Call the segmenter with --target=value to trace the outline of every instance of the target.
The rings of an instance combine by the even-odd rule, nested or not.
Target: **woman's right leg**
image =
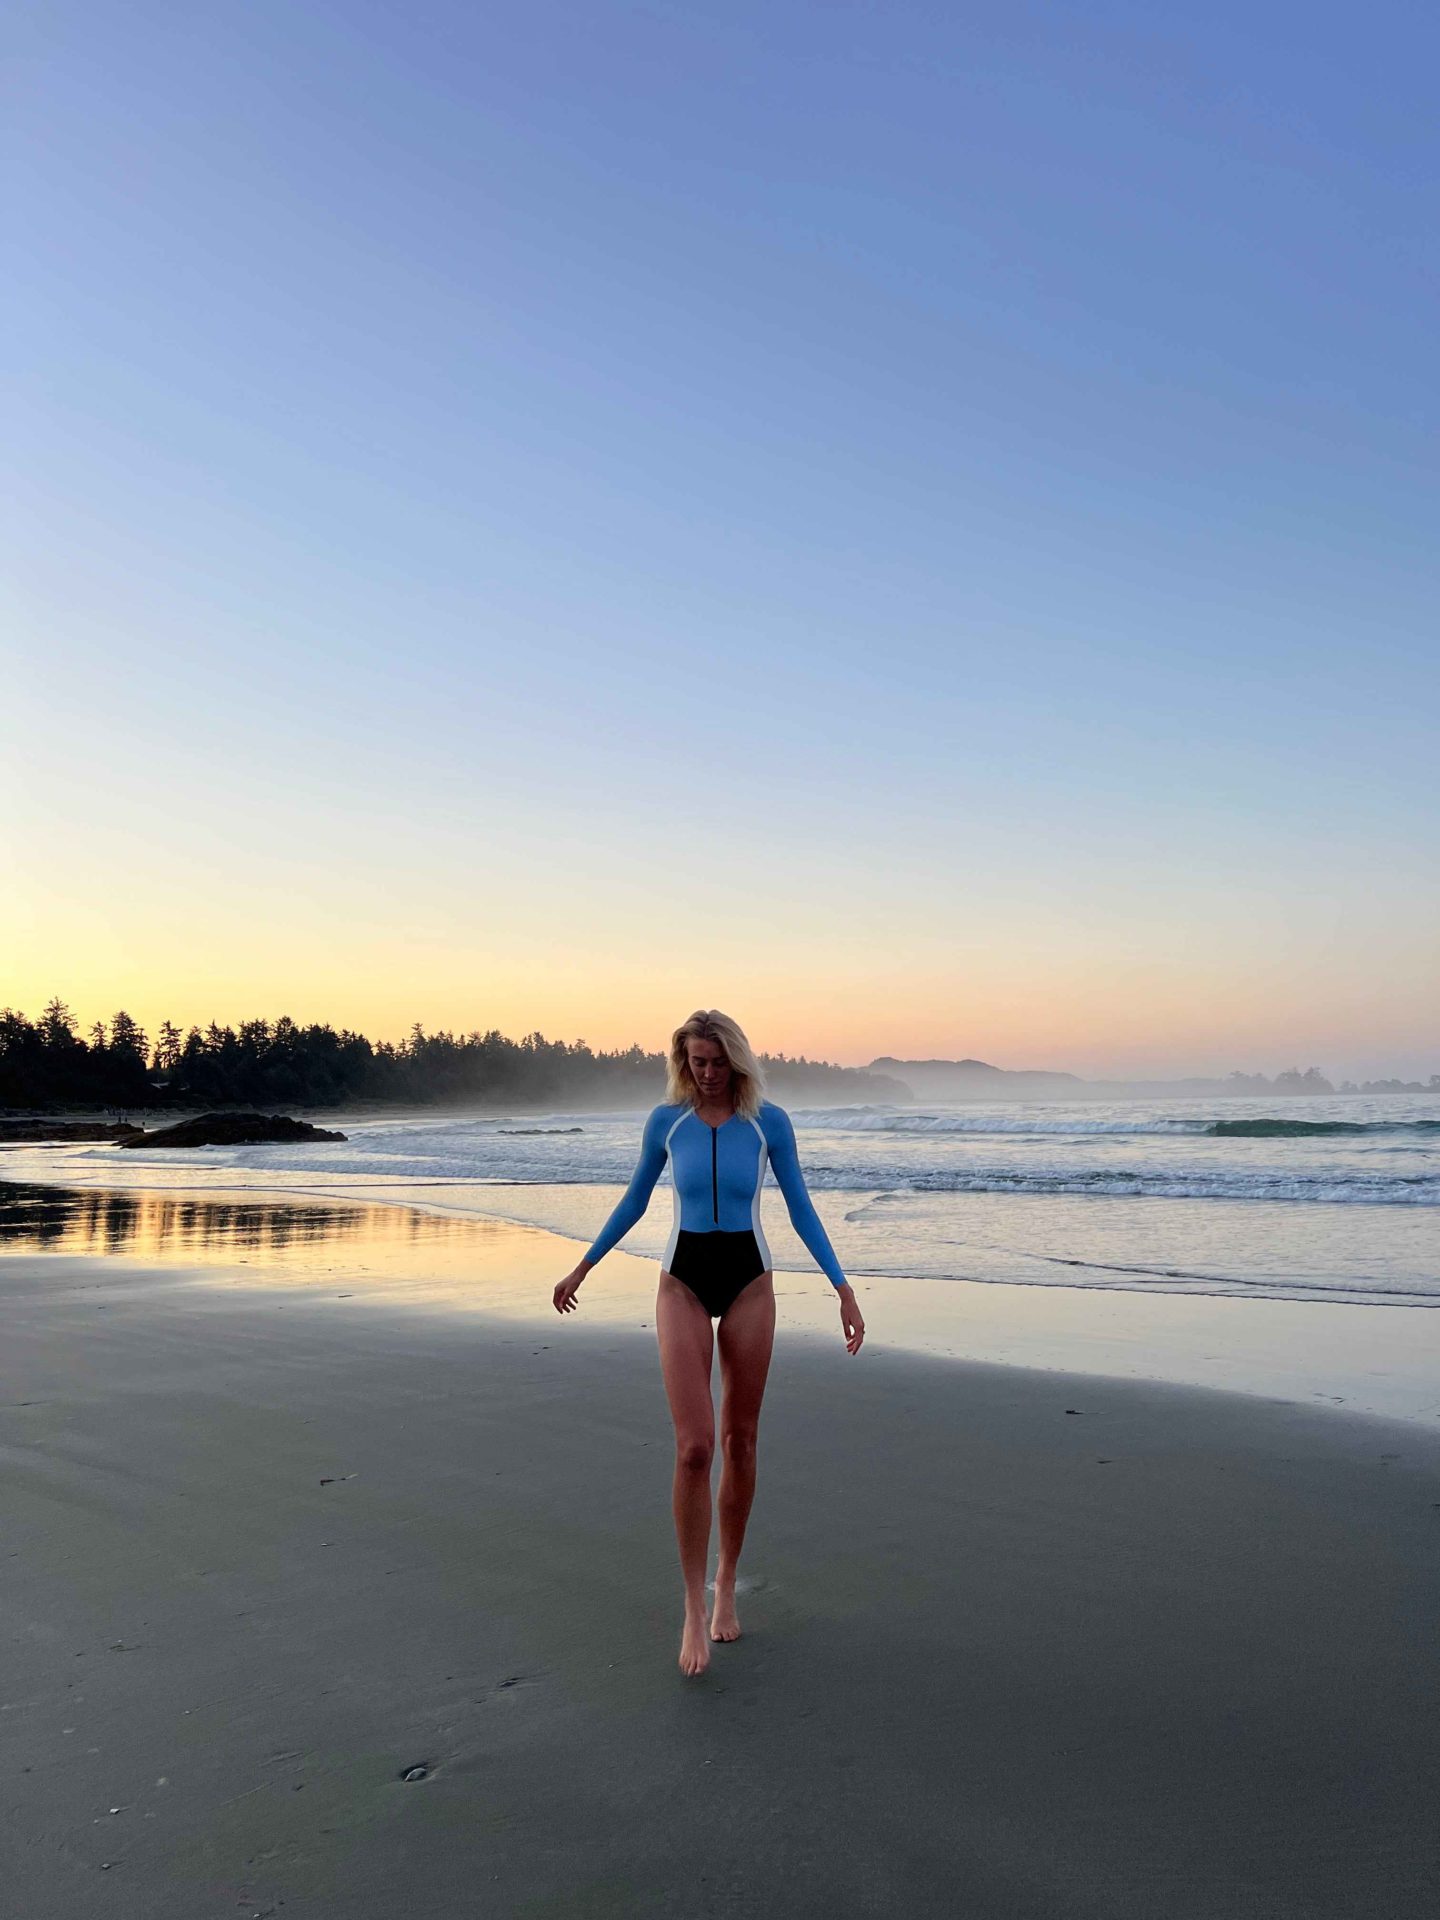
[[[656,1326],[663,1376],[676,1436],[672,1507],[685,1589],[685,1620],[679,1664],[686,1674],[697,1674],[709,1663],[709,1640],[705,1601],[705,1580],[711,1524],[711,1472],[716,1438],[711,1383],[714,1334],[709,1314],[689,1288],[662,1268],[656,1302]]]

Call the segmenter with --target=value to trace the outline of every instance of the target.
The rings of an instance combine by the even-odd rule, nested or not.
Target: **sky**
[[[413,1024],[659,1048],[694,1007],[725,1008],[761,1049],[862,1064],[880,1053],[1140,1077],[1308,1066],[1355,1077],[1440,1071],[1437,717],[1436,14],[1419,4],[929,4],[365,4],[50,4],[19,9],[8,62],[7,573],[0,709],[0,1001],[35,1016],[58,993],[85,1026],[122,1008],[153,1029],[291,1014],[398,1040]]]

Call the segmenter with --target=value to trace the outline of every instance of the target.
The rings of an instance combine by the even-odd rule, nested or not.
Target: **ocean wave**
[[[860,1108],[843,1110],[794,1110],[791,1116],[796,1125],[822,1130],[920,1135],[968,1135],[1011,1134],[1069,1136],[1204,1135],[1212,1124],[1205,1118],[1154,1117],[1143,1122],[1132,1118],[1095,1119],[1054,1113],[997,1115],[991,1108],[972,1113],[900,1110],[880,1108]]]
[[[912,1192],[998,1193],[1037,1195],[1080,1195],[1228,1201],[1275,1201],[1291,1203],[1392,1206],[1440,1206],[1440,1176],[1348,1176],[1341,1174],[1290,1175],[1264,1171],[1168,1174],[1121,1169],[1105,1169],[1073,1172],[988,1169],[972,1171],[946,1171],[923,1175],[906,1184]]]
[[[1428,1119],[1386,1122],[1305,1121],[1274,1117],[1252,1119],[1219,1120],[1203,1130],[1211,1136],[1235,1138],[1303,1138],[1333,1135],[1370,1135],[1380,1133],[1440,1134],[1440,1120]]]
[[[1294,1203],[1385,1206],[1440,1205],[1440,1172],[1388,1173],[1365,1167],[1318,1166],[1290,1167],[1273,1158],[1265,1165],[1145,1164],[1145,1154],[1123,1154],[1131,1166],[1070,1165],[1051,1152],[1044,1163],[1027,1166],[1006,1152],[1000,1164],[911,1167],[868,1163],[862,1156],[808,1157],[804,1171],[812,1191],[898,1196],[908,1193],[989,1193],[1146,1197],[1186,1200],[1277,1200]],[[109,1143],[76,1148],[65,1155],[65,1165],[120,1171],[120,1184],[130,1184],[143,1169],[222,1168],[238,1176],[314,1177],[354,1182],[356,1189],[422,1185],[553,1187],[625,1185],[633,1166],[629,1145],[606,1166],[555,1152],[560,1142],[512,1139],[503,1161],[458,1142],[447,1152],[412,1139],[409,1152],[277,1144],[223,1149],[213,1160],[197,1161],[191,1149],[119,1150]],[[672,1184],[668,1167],[657,1182],[658,1193]],[[60,1162],[51,1161],[51,1178],[60,1172]]]
[[[952,1109],[911,1110],[879,1107],[795,1111],[795,1124],[820,1131],[911,1136],[1002,1136],[1044,1138],[1216,1138],[1253,1139],[1383,1135],[1440,1136],[1440,1119],[1359,1121],[1290,1119],[1279,1115],[1217,1120],[1211,1115],[1091,1115],[1058,1111],[1052,1106],[1044,1112],[996,1112],[992,1107],[958,1112]]]

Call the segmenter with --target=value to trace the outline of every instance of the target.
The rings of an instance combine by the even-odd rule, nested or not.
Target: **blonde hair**
[[[697,1010],[673,1033],[667,1063],[666,1104],[698,1104],[700,1094],[689,1066],[687,1044],[692,1038],[718,1042],[732,1070],[735,1113],[746,1118],[756,1118],[766,1092],[764,1073],[744,1032],[734,1020],[719,1010]]]

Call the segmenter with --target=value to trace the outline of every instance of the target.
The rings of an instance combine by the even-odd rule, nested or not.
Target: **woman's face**
[[[723,1098],[730,1084],[732,1075],[730,1065],[723,1049],[718,1042],[700,1039],[689,1039],[686,1044],[687,1058],[691,1073],[703,1099],[710,1100]]]

